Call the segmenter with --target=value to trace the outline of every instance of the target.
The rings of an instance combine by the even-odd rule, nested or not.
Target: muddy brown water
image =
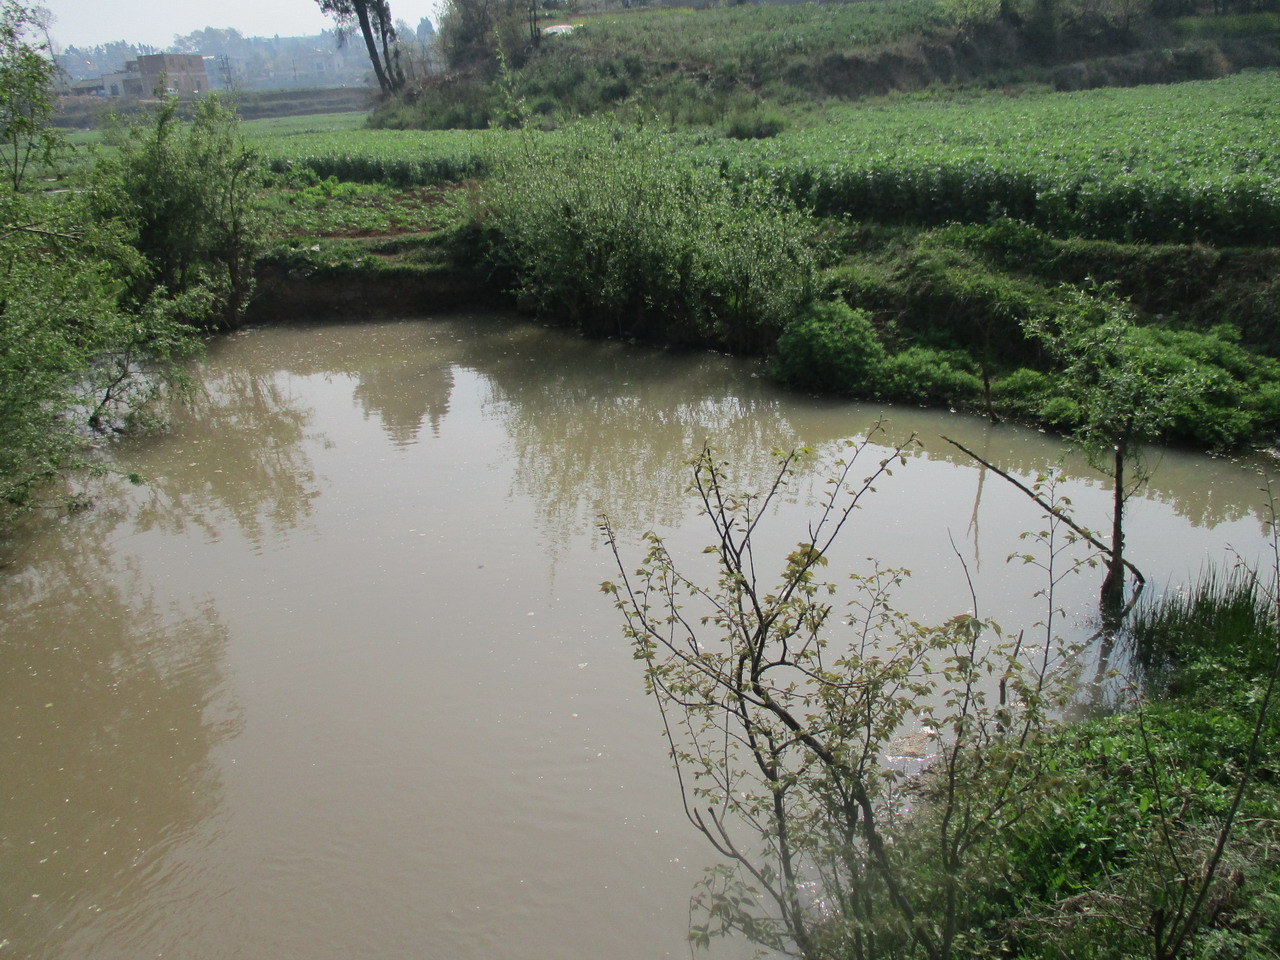
[[[197,371],[204,395],[165,432],[116,447],[116,464],[152,478],[143,488],[110,479],[93,484],[94,507],[69,518],[39,520],[6,545],[0,585],[0,958],[448,958],[452,960],[685,956],[689,891],[712,856],[683,819],[654,708],[599,582],[615,575],[595,521],[608,511],[636,561],[643,529],[664,530],[677,553],[696,555],[708,538],[687,494],[685,461],[709,438],[749,485],[765,483],[772,449],[807,444],[828,462],[884,413],[893,437],[919,432],[924,445],[868,502],[836,551],[831,570],[857,569],[869,557],[914,571],[899,601],[918,618],[938,620],[971,606],[960,557],[973,574],[983,613],[1014,627],[1040,618],[1039,576],[1005,559],[1042,520],[1025,499],[938,440],[946,432],[1025,477],[1054,464],[1062,445],[1045,434],[941,412],[820,401],[779,391],[748,361],[576,340],[506,316],[460,316],[388,322],[251,329],[215,342]],[[1177,589],[1208,563],[1266,551],[1259,464],[1166,452],[1130,521],[1131,554],[1157,589]],[[803,478],[762,536],[781,553],[803,537],[808,498],[822,490],[820,465]],[[1110,491],[1077,463],[1062,484],[1081,518],[1104,529]],[[1098,579],[1088,573],[1061,588],[1064,631],[1087,635]]]

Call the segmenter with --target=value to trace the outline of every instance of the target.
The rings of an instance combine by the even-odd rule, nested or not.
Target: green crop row
[[[704,136],[671,136],[670,149],[717,168],[725,178],[739,182],[765,180],[786,196],[822,215],[847,214],[858,219],[923,223],[981,222],[1008,216],[1054,232],[1102,239],[1229,244],[1280,244],[1280,150],[1275,150],[1275,132],[1280,129],[1280,72],[1252,72],[1212,81],[1122,89],[850,105],[828,111],[821,120],[766,140],[740,141]],[[560,137],[536,132],[336,130],[261,139],[260,148],[276,171],[308,169],[321,178],[415,186],[483,177],[529,137]]]
[[[1280,243],[1280,151],[1275,150],[1275,131],[1280,130],[1280,73],[1257,72],[1211,81],[1162,86],[951,101],[926,101],[841,108],[827,113],[825,123],[786,133],[768,141],[717,143],[702,148],[732,180],[767,178],[792,198],[822,214],[846,213],[859,218],[933,223],[982,221],[1006,215],[1061,233],[1159,242]]]
[[[402,187],[421,186],[472,179],[483,176],[491,169],[495,146],[509,135],[496,131],[441,131],[336,130],[279,137],[264,137],[256,142],[270,168],[279,174],[307,170],[323,180],[332,177],[343,181],[363,183],[387,183]]]

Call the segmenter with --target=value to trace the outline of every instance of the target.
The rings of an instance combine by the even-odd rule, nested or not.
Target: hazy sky
[[[333,23],[321,13],[315,0],[40,0],[54,15],[52,35],[55,44],[84,46],[117,40],[148,44],[163,48],[172,44],[175,35],[187,34],[207,26],[238,29],[245,36],[287,36],[316,34]],[[415,27],[422,16],[429,16],[436,23],[436,0],[390,0],[393,17],[407,21]]]

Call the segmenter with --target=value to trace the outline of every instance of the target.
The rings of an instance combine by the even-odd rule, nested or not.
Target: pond
[[[834,577],[867,561],[912,568],[899,604],[920,619],[939,620],[972,607],[963,568],[972,573],[983,614],[1016,628],[1042,616],[1035,569],[1005,560],[1042,521],[1033,504],[939,439],[944,432],[1023,477],[1053,466],[1063,446],[1045,434],[941,412],[816,400],[779,391],[752,361],[578,340],[508,316],[456,316],[371,323],[255,328],[215,341],[197,371],[200,396],[162,433],[118,443],[113,462],[151,482],[90,481],[90,509],[30,524],[7,546],[0,586],[0,710],[6,735],[0,753],[0,957],[113,958],[567,958],[687,956],[688,895],[712,855],[684,819],[656,713],[600,582],[616,575],[596,521],[608,512],[635,562],[643,530],[661,529],[679,553],[697,555],[708,536],[688,494],[687,461],[709,440],[748,486],[766,483],[774,450],[809,445],[815,460],[763,535],[779,557],[803,536],[810,499],[844,443],[887,415],[890,438],[918,433],[923,444],[862,509],[830,565]],[[1156,589],[1177,589],[1208,563],[1263,556],[1267,545],[1260,464],[1165,452],[1150,488],[1132,507],[1130,554]],[[1110,491],[1081,466],[1069,466],[1062,485],[1082,522],[1105,529]],[[1098,585],[1097,571],[1070,580],[1058,595],[1068,633],[1089,634]]]

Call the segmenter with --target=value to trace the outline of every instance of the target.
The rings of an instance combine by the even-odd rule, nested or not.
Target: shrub
[[[993,400],[1006,415],[1015,417],[1038,418],[1043,416],[1042,410],[1045,402],[1053,396],[1054,380],[1050,374],[1024,367],[994,381],[992,389]]]
[[[778,341],[772,370],[777,379],[793,386],[840,394],[863,395],[871,393],[886,354],[865,311],[852,309],[842,301],[816,302],[782,334]]]
[[[879,379],[875,393],[878,398],[890,401],[953,404],[973,401],[981,395],[982,385],[972,360],[963,353],[937,350],[923,347],[910,347],[885,359],[881,366]]]
[[[1022,333],[1022,320],[1045,309],[1047,302],[1041,287],[988,266],[974,253],[954,245],[954,240],[944,234],[924,237],[914,256],[905,264],[905,282],[923,322],[917,325],[916,336],[931,346],[964,348],[972,352],[986,364],[1024,364],[1032,361],[1040,349]]]
[[[762,182],[729,185],[712,170],[682,161],[662,138],[648,131],[589,123],[551,140],[525,139],[489,190],[485,224],[499,237],[494,259],[514,275],[521,299],[543,316],[561,316],[583,331],[715,346],[743,352],[764,352],[815,297],[817,256],[811,222]]]
[[[252,263],[258,240],[256,219],[252,205],[258,168],[256,154],[242,141],[235,116],[211,96],[201,102],[189,124],[178,119],[176,99],[169,101],[153,115],[114,132],[118,151],[98,164],[92,198],[97,216],[131,225],[134,245],[148,265],[132,293],[140,304],[160,290],[178,296],[199,292],[213,297],[213,319],[229,323],[241,315],[252,287]]]
[[[1240,345],[1235,331],[1223,326],[1207,332],[1136,326],[1129,332],[1128,348],[1138,360],[1143,376],[1153,383],[1186,385],[1175,396],[1167,391],[1164,416],[1153,438],[1188,442],[1213,450],[1231,450],[1255,442],[1273,440],[1280,425],[1280,361],[1258,355]],[[1055,375],[1040,375],[1041,379],[1020,371],[998,383],[995,394],[1010,405],[1013,413],[1034,416],[1057,429],[1074,430],[1082,423],[1083,410],[1065,388],[1050,386],[1060,379]]]
[[[739,114],[732,118],[726,129],[726,136],[736,140],[768,139],[776,136],[786,128],[786,122],[783,116],[775,112],[755,112]]]
[[[123,242],[124,225],[96,215],[83,191],[52,194],[30,189],[27,179],[62,143],[48,126],[53,112],[53,71],[44,45],[31,38],[40,34],[41,20],[37,10],[6,0],[0,7],[0,137],[7,159],[0,163],[0,314],[0,531],[18,514],[40,503],[45,484],[64,472],[89,466],[94,435],[113,432],[134,423],[163,386],[180,380],[179,362],[197,346],[191,330],[174,318],[190,300],[178,305],[164,291],[141,302],[122,302],[122,292],[141,266],[138,254]]]
[[[1199,379],[1200,388],[1190,402],[1176,410],[1168,432],[1172,438],[1188,440],[1211,449],[1232,449],[1259,439],[1273,439],[1280,426],[1280,395],[1275,388],[1280,376],[1280,363],[1273,359],[1259,356],[1241,346],[1238,334],[1231,328],[1221,326],[1206,332],[1148,327],[1140,330],[1140,339],[1159,360],[1161,367],[1171,375],[1186,369]]]

